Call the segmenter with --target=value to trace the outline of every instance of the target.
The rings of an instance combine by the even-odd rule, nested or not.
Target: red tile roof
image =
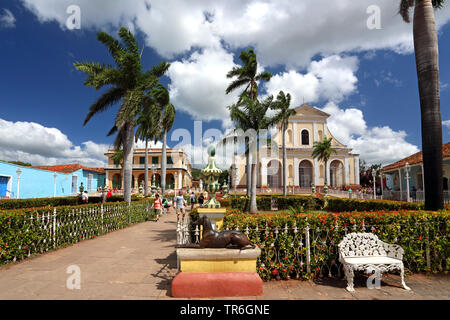
[[[422,151],[420,151],[410,156],[396,162],[392,164],[386,166],[382,168],[382,172],[387,172],[396,169],[404,167],[407,161],[409,165],[413,165],[415,164],[422,163],[423,159],[422,155]],[[443,158],[446,158],[450,157],[450,142],[443,144]]]
[[[84,166],[80,164],[69,164],[67,165],[44,166],[32,166],[32,168],[45,170],[59,172],[68,174],[76,171],[80,169],[96,172],[101,174],[105,174],[105,172],[104,168],[89,168]]]

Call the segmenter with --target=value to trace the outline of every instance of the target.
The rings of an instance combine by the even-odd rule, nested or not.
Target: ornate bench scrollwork
[[[372,271],[376,270],[380,275],[385,272],[396,270],[400,270],[402,286],[407,290],[412,290],[404,283],[404,273],[403,256],[404,250],[398,245],[386,243],[378,239],[377,235],[370,233],[350,233],[345,236],[343,240],[339,244],[339,260],[343,265],[344,271],[347,281],[347,291],[354,291],[354,286],[353,281],[354,275],[354,271]]]

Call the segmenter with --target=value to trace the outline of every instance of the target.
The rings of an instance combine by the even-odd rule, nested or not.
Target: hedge
[[[286,210],[292,207],[297,208],[302,207],[308,210],[326,210],[331,212],[358,211],[400,210],[421,210],[425,207],[423,203],[416,203],[399,201],[379,200],[347,199],[330,196],[326,198],[326,203],[324,197],[317,197],[300,195],[286,196],[279,196],[273,195],[271,196],[257,196],[257,204],[258,210],[265,211],[270,211],[272,207],[271,202],[279,210]],[[249,199],[244,197],[236,198],[230,196],[230,198],[217,199],[223,207],[227,207],[236,208],[243,211],[249,211]]]
[[[73,196],[69,197],[63,197],[41,198],[17,199],[0,199],[0,210],[5,210],[27,208],[42,207],[49,206],[53,207],[64,206],[72,206],[82,204],[81,197],[77,196]],[[107,202],[120,202],[124,200],[123,195],[112,195],[111,197],[107,198]],[[88,202],[91,204],[101,203],[102,199],[101,196],[89,196]],[[142,197],[134,196],[134,194],[130,200],[135,201],[142,200]]]
[[[85,239],[91,239],[108,232],[126,227],[132,224],[145,221],[155,217],[150,208],[152,204],[148,201],[144,200],[130,203],[122,202],[103,204],[90,204],[78,206],[63,206],[55,208],[48,207],[38,208],[28,208],[4,211],[0,211],[0,264],[26,258],[31,255],[68,246]]]
[[[245,232],[248,227],[250,240],[261,248],[261,254],[257,262],[257,270],[263,280],[274,279],[307,278],[330,274],[344,276],[338,258],[337,244],[342,240],[346,233],[355,232],[373,232],[383,241],[400,245],[405,251],[403,259],[408,272],[448,272],[450,259],[450,248],[447,238],[449,215],[445,210],[441,212],[411,211],[406,210],[392,211],[310,214],[305,213],[295,214],[284,213],[251,215],[242,213],[236,209],[227,210],[224,222],[223,229],[238,229]],[[307,273],[306,264],[305,228],[307,223],[310,230],[311,273]],[[427,267],[427,246],[429,254],[430,268]]]

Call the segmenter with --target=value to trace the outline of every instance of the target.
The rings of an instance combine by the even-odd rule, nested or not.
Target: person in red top
[[[159,196],[159,194],[156,194],[155,197],[155,199],[153,203],[152,207],[156,215],[156,222],[157,220],[158,222],[161,211],[162,206],[162,202]]]

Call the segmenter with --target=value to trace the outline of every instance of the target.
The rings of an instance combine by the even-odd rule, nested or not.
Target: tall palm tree
[[[237,89],[245,86],[245,88],[241,94],[238,103],[240,103],[244,95],[248,96],[251,99],[256,99],[258,95],[258,88],[257,81],[269,81],[272,76],[271,72],[263,72],[257,73],[257,67],[258,67],[256,55],[253,49],[248,49],[248,51],[242,50],[239,57],[243,64],[241,67],[233,67],[231,71],[228,71],[227,78],[235,78],[227,88],[226,91],[226,95]],[[250,190],[249,186],[251,182],[249,147],[249,139],[246,138],[245,143],[246,166],[247,170],[247,196],[250,195]]]
[[[135,143],[140,139],[145,141],[145,158],[144,185],[144,196],[148,196],[148,142],[154,139],[156,140],[159,134],[157,130],[160,117],[161,117],[161,110],[154,104],[144,106],[136,121],[138,126],[135,137]]]
[[[289,118],[297,113],[294,109],[290,109],[291,96],[288,92],[286,95],[283,91],[280,91],[275,102],[274,103],[271,109],[280,111],[275,115],[274,120],[277,123],[281,124],[282,139],[283,157],[283,175],[282,179],[283,185],[283,195],[286,196],[287,194],[287,189],[286,172],[287,168],[286,167],[287,163],[286,144],[285,137],[286,139],[286,132]]]
[[[105,86],[111,86],[108,90],[101,95],[91,106],[89,112],[85,119],[83,126],[95,115],[108,109],[115,104],[120,102],[120,108],[116,115],[115,126],[119,131],[123,143],[124,159],[124,200],[130,202],[131,198],[132,172],[132,166],[135,118],[145,103],[145,100],[150,98],[145,93],[158,83],[158,77],[155,73],[164,73],[168,66],[164,61],[156,67],[145,72],[142,71],[141,57],[137,43],[132,33],[126,27],[121,27],[118,33],[122,43],[105,32],[99,32],[97,35],[98,40],[107,47],[113,58],[116,66],[90,62],[80,62],[74,63],[75,68],[87,74],[88,76],[84,84],[97,90]]]
[[[262,103],[257,99],[253,99],[243,94],[240,104],[235,104],[229,107],[231,119],[235,124],[236,128],[246,131],[249,129],[253,129],[256,135],[250,139],[250,147],[252,150],[252,159],[251,170],[252,174],[251,178],[250,209],[250,213],[257,213],[256,192],[257,176],[257,172],[256,168],[259,150],[259,134],[262,129],[266,129],[275,124],[274,119],[267,116],[267,113],[273,102],[273,96],[268,96]]]
[[[410,23],[409,8],[414,6],[413,30],[414,44],[419,91],[421,112],[422,144],[425,194],[425,208],[428,210],[437,210],[444,208],[443,197],[443,179],[442,140],[442,125],[440,107],[440,93],[439,70],[438,45],[437,33],[433,8],[441,8],[444,4],[446,0],[401,0],[399,12],[405,22]]]
[[[175,118],[175,107],[170,103],[165,106],[161,119],[162,134],[163,144],[162,153],[161,176],[161,190],[163,197],[165,193],[166,183],[166,176],[167,156],[166,152],[167,144],[167,135],[168,131],[172,128]]]
[[[319,161],[323,161],[324,163],[325,174],[324,175],[324,182],[325,187],[328,183],[327,178],[327,165],[328,161],[331,156],[332,153],[337,154],[337,151],[331,146],[332,140],[332,138],[328,138],[324,137],[323,141],[318,141],[314,142],[313,146],[313,150],[312,154],[313,158],[317,158]]]

